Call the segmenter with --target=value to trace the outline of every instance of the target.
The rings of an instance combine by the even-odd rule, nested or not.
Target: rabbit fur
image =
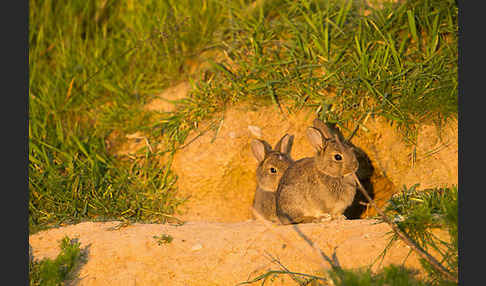
[[[358,170],[358,162],[351,146],[342,143],[338,136],[332,132],[322,121],[315,119],[312,127],[307,128],[307,138],[316,151],[315,157],[299,159],[287,169],[280,181],[276,194],[276,212],[279,220],[282,224],[318,222],[327,217],[335,218],[342,217],[343,212],[353,201],[357,187],[352,174]]]
[[[251,142],[251,148],[254,156],[259,163],[256,172],[257,185],[253,202],[253,208],[266,219],[275,222],[277,221],[276,210],[275,193],[277,189],[279,181],[285,171],[294,162],[290,156],[294,136],[292,135],[285,134],[278,142],[273,149],[270,144],[263,140],[255,139]]]

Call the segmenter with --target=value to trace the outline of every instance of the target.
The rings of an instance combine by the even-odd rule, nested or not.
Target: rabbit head
[[[256,172],[257,184],[262,190],[267,191],[275,192],[278,186],[280,178],[293,161],[290,156],[290,153],[293,141],[293,135],[285,134],[278,142],[273,149],[270,144],[263,140],[254,139],[251,143],[251,147],[254,157],[258,160],[259,164]]]
[[[343,177],[356,172],[358,169],[358,161],[351,146],[342,143],[338,136],[331,131],[322,121],[315,119],[313,123],[313,127],[309,127],[307,130],[307,137],[312,146],[316,149],[317,153],[315,157],[315,166],[317,170],[331,177]]]

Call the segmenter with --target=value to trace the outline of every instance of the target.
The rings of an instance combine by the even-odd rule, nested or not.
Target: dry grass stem
[[[339,263],[337,263],[332,259],[327,256],[317,245],[301,232],[297,225],[292,225],[294,230],[302,238],[303,238],[306,243],[310,246],[312,250],[318,257],[306,255],[305,251],[287,238],[281,235],[281,234],[274,230],[275,226],[271,223],[263,218],[253,207],[252,211],[256,219],[262,223],[265,227],[265,228],[284,241],[290,246],[294,248],[299,250],[299,252],[305,254],[306,258],[319,263],[324,269],[327,268],[327,263],[329,263],[333,269],[340,269]]]
[[[386,223],[389,224],[392,229],[400,238],[404,242],[414,250],[420,257],[424,259],[428,262],[438,271],[444,275],[450,280],[458,284],[458,278],[453,276],[447,269],[443,266],[432,256],[411,240],[405,233],[400,230],[398,226],[389,219],[385,214],[375,203],[373,199],[369,196],[367,192],[361,184],[358,178],[353,174],[355,181],[357,182],[358,188]]]

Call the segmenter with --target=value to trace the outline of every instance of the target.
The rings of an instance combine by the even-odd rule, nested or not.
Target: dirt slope
[[[54,258],[59,252],[57,241],[67,234],[71,238],[78,238],[82,248],[87,248],[87,262],[79,270],[76,285],[233,285],[255,277],[271,269],[280,270],[280,266],[269,258],[268,254],[278,259],[282,265],[295,272],[320,274],[317,271],[330,267],[327,263],[322,264],[313,250],[304,241],[291,226],[273,226],[270,231],[259,221],[246,221],[234,223],[190,222],[180,226],[149,224],[137,224],[116,230],[111,230],[118,222],[96,223],[88,222],[37,233],[29,238],[37,260],[46,257]],[[362,267],[371,264],[385,247],[390,229],[387,225],[371,220],[350,220],[346,221],[334,221],[318,224],[298,225],[300,230],[329,256],[334,252],[341,267]],[[419,267],[416,256],[412,255],[405,261],[409,248],[400,243],[391,248],[382,265],[391,263],[400,264],[404,261],[406,266],[415,269]],[[164,234],[174,237],[172,242],[159,245],[155,236],[159,237]],[[290,279],[278,279],[273,285],[294,285]],[[381,267],[377,262],[372,269],[376,270]]]
[[[217,131],[203,132],[210,123],[201,121],[200,128],[189,136],[186,142],[194,141],[176,154],[172,169],[178,176],[179,196],[190,198],[177,215],[188,223],[181,226],[149,224],[136,224],[115,230],[110,230],[120,222],[94,223],[88,222],[40,232],[29,237],[35,259],[52,258],[59,254],[58,241],[66,235],[79,240],[88,253],[87,262],[78,269],[78,280],[72,282],[77,285],[234,285],[252,278],[271,269],[277,270],[281,267],[267,256],[275,257],[292,272],[312,273],[330,266],[321,264],[313,251],[291,226],[273,226],[268,228],[259,221],[250,220],[250,206],[254,195],[256,160],[251,156],[250,143],[253,138],[261,138],[273,145],[285,133],[295,134],[295,140],[291,155],[295,159],[313,155],[313,151],[305,139],[305,128],[311,125],[315,110],[304,109],[296,113],[281,113],[275,106],[255,108],[246,104],[229,109],[221,115]],[[362,125],[352,140],[353,144],[363,150],[369,158],[374,169],[369,182],[370,190],[381,205],[404,185],[408,187],[418,182],[424,188],[457,184],[457,121],[448,122],[439,132],[435,126],[424,125],[418,132],[417,147],[406,144],[393,126],[381,119],[369,118]],[[367,219],[352,220],[300,225],[299,229],[329,256],[334,252],[342,267],[349,268],[369,266],[386,246],[390,227]],[[408,267],[419,269],[417,258],[413,253],[405,260],[411,249],[400,243],[392,247],[382,264],[373,265],[374,271],[384,265],[405,263]],[[166,111],[175,107],[171,100],[185,97],[189,89],[188,84],[180,84],[164,93],[146,108]],[[127,147],[120,152],[127,155],[147,146],[141,139],[143,134],[128,136]],[[166,234],[174,238],[172,242],[159,245],[155,237]],[[296,285],[288,278],[282,281],[278,278],[273,285]],[[361,213],[361,217],[372,215],[372,211]],[[343,131],[346,137],[349,131]]]
[[[173,169],[178,176],[179,196],[190,199],[181,207],[181,218],[192,221],[197,220],[235,222],[251,218],[249,207],[253,199],[255,187],[255,172],[258,163],[250,151],[250,141],[255,138],[263,139],[273,145],[286,133],[295,135],[291,156],[295,159],[313,156],[314,152],[305,135],[305,131],[315,117],[315,110],[305,109],[293,113],[283,114],[274,106],[256,108],[248,105],[238,105],[227,110],[221,115],[217,132],[207,131],[204,125],[190,135],[186,142],[193,142],[176,154],[173,163]],[[420,182],[420,189],[458,184],[457,163],[457,121],[449,121],[439,130],[435,125],[424,125],[417,132],[417,145],[413,146],[404,141],[402,136],[393,125],[381,118],[368,118],[352,139],[352,143],[367,155],[374,170],[370,178],[372,190],[369,190],[381,206],[395,193],[402,189],[404,185],[408,187]],[[343,130],[343,136],[348,138],[350,131]],[[375,215],[374,210],[360,216]],[[251,132],[255,128],[261,132]],[[349,126],[351,130],[355,127]]]

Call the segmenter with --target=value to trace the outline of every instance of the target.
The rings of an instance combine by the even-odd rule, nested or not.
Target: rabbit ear
[[[333,133],[329,127],[323,122],[317,118],[313,121],[313,126],[319,130],[324,137],[325,139],[329,139],[333,138]]]
[[[285,134],[278,142],[275,146],[274,150],[281,152],[281,153],[289,155],[291,151],[294,136],[292,135]]]
[[[322,150],[324,146],[323,137],[323,136],[320,131],[316,128],[312,127],[308,127],[307,130],[307,136],[309,141],[313,147],[317,150]]]
[[[260,162],[264,160],[266,153],[267,153],[271,150],[271,146],[266,142],[262,140],[254,139],[251,143],[251,147],[254,157]]]
[[[336,135],[338,134],[334,134],[333,136],[334,140],[340,144],[341,146],[342,144],[342,143],[339,137],[339,136]]]

